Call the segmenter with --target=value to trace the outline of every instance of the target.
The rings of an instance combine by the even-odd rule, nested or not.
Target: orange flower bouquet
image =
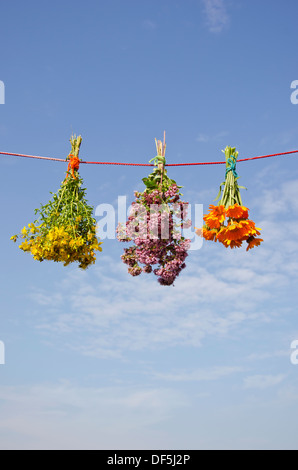
[[[202,236],[207,240],[215,241],[219,241],[226,247],[234,248],[240,247],[245,240],[247,243],[246,251],[258,245],[264,240],[258,237],[261,229],[256,227],[254,222],[250,220],[248,215],[249,209],[241,204],[240,186],[238,186],[238,176],[236,172],[236,164],[238,153],[235,148],[227,147],[224,151],[226,159],[226,175],[225,180],[220,187],[219,195],[216,200],[220,199],[217,206],[213,205],[209,205],[209,213],[203,217],[205,224],[202,229],[196,229],[197,235]]]

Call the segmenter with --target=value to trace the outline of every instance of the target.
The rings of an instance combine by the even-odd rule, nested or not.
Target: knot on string
[[[231,170],[235,178],[239,177],[236,171],[236,159],[235,159],[232,157],[231,157],[227,159],[227,165],[226,172],[225,176],[227,177],[227,175]]]
[[[149,163],[154,162],[154,164],[155,166],[162,165],[164,166],[166,162],[165,156],[161,155],[158,155],[156,156],[150,160],[149,159]]]
[[[165,169],[164,169],[166,161],[165,157],[166,145],[166,134],[164,130],[164,135],[163,142],[155,138],[156,148],[157,152],[157,156],[152,159],[153,161],[154,159],[154,165],[156,165],[161,174],[160,185],[160,190],[162,190],[163,178],[163,174],[164,176]]]
[[[76,178],[76,174],[75,176],[74,170],[78,171],[79,170],[80,160],[78,157],[72,154],[70,154],[68,155],[69,161],[67,172],[67,176],[66,177],[67,179],[70,172],[72,176],[75,180]]]
[[[149,162],[154,161],[154,165],[158,167],[162,172],[164,171],[164,167],[166,162],[165,156],[166,146],[166,135],[164,130],[164,135],[163,142],[159,140],[155,139],[157,153],[156,157],[155,157]]]

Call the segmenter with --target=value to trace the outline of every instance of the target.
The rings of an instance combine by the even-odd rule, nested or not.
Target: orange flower
[[[225,241],[226,237],[226,235],[227,227],[223,226],[220,231],[219,230],[216,236],[216,237],[219,241],[223,243]]]
[[[245,235],[245,229],[241,224],[234,221],[232,222],[234,223],[229,224],[227,228],[226,237],[227,240],[242,240]]]
[[[236,240],[225,240],[222,242],[223,244],[226,248],[230,247],[232,249],[236,247],[241,247],[242,243],[242,241]]]
[[[223,243],[225,241],[231,241],[242,240],[245,233],[242,227],[239,223],[235,222],[231,223],[229,223],[227,227],[225,227],[218,233],[217,237],[219,241]]]
[[[246,231],[245,236],[249,237],[250,236],[256,235],[260,235],[260,231],[258,230],[262,230],[255,227],[255,223],[251,220],[247,219],[249,220],[244,220],[238,223],[244,228],[244,231]]]
[[[215,218],[210,215],[207,215],[203,217],[203,218],[207,226],[211,229],[216,229],[220,228],[221,224],[219,220]]]
[[[215,230],[209,230],[204,227],[203,226],[202,233],[203,237],[207,240],[214,241],[212,240],[216,241],[216,237],[217,231]]]
[[[203,237],[207,240],[214,241],[218,241],[226,247],[235,248],[241,247],[243,241],[247,241],[248,245],[247,250],[259,245],[263,240],[255,237],[260,236],[260,230],[252,220],[248,219],[249,215],[249,208],[236,203],[227,207],[221,204],[217,206],[211,205],[209,207],[209,214],[204,215],[203,219],[205,223],[204,227],[196,230],[196,235]],[[225,219],[227,216],[227,225],[225,225]]]
[[[205,215],[203,218],[209,228],[220,228],[220,227],[223,223],[225,219],[225,208],[223,205],[219,206],[210,205],[209,208],[209,214]]]
[[[246,251],[253,248],[253,247],[258,246],[263,242],[263,239],[257,238],[256,238],[253,236],[252,236],[247,239],[247,241],[248,245],[246,249]]]
[[[226,211],[226,216],[230,218],[237,219],[248,219],[248,208],[247,208],[236,203],[232,206],[229,206]]]
[[[248,237],[256,235],[260,235],[260,232],[258,232],[253,221],[249,220],[244,220],[238,221],[234,220],[230,220],[227,226],[223,226],[221,230],[217,233],[217,239],[221,242],[233,241],[237,241],[241,242],[247,239]]]
[[[225,206],[223,205],[216,206],[212,205],[209,206],[210,213],[220,221],[220,223],[223,223],[225,219],[226,211]]]

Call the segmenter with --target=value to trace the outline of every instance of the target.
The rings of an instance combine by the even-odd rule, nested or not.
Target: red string
[[[20,157],[31,158],[47,160],[63,162],[65,163],[68,160],[64,159],[60,159],[47,157],[37,156],[21,154],[14,153],[0,152],[1,155],[15,156]]]
[[[237,160],[237,163],[247,161],[260,159],[278,156],[291,154],[298,153],[298,149],[293,151],[285,152],[260,156],[253,157],[240,159]],[[182,166],[197,165],[226,164],[226,162],[224,161],[220,161],[216,162],[209,162],[189,163],[168,164],[165,166]]]
[[[110,162],[100,162],[84,161],[79,162],[82,164],[113,165],[132,166],[143,166],[150,167],[154,166],[153,164],[135,163]],[[46,157],[29,155],[23,154],[0,152],[0,155],[4,155],[21,157],[39,159],[45,160],[56,161],[65,163],[68,160],[48,157]],[[237,163],[247,161],[260,159],[273,157],[277,156],[288,155],[298,153],[298,149],[293,151],[285,152],[254,157],[246,158],[241,159],[237,160]],[[216,162],[206,162],[186,163],[166,164],[165,166],[171,167],[172,166],[184,166],[205,165],[226,164],[226,161],[218,161]]]

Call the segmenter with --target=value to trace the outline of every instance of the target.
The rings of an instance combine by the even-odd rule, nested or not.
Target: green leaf
[[[226,184],[225,183],[226,182],[221,183],[218,195],[217,196],[214,200],[215,201],[216,201],[220,198],[222,191],[222,186]]]

